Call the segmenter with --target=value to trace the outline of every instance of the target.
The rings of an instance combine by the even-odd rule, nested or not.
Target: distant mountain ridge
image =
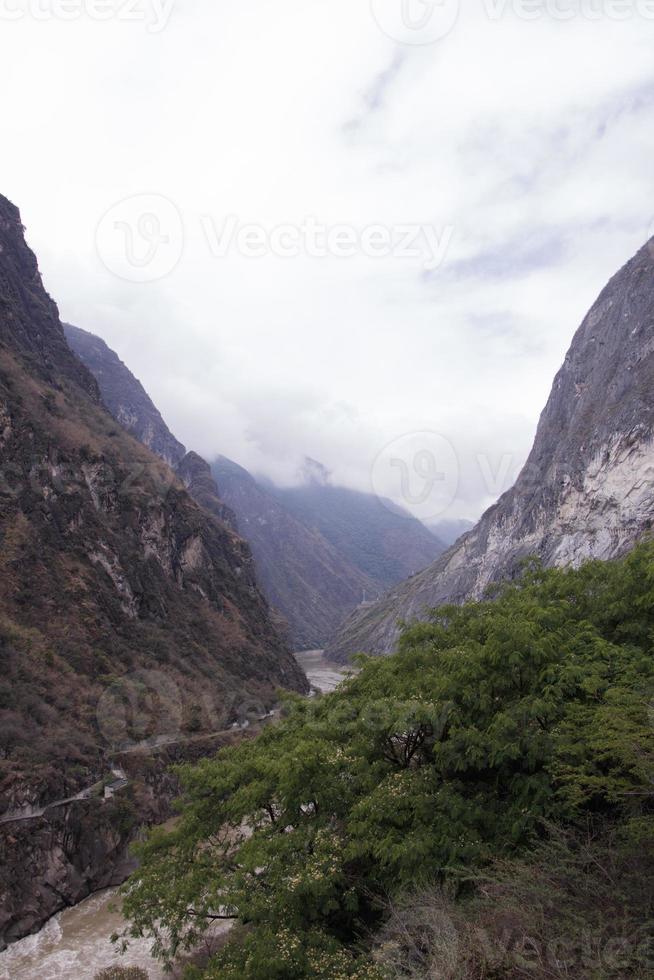
[[[237,516],[238,527],[252,547],[262,588],[273,606],[279,610],[288,623],[293,644],[298,649],[319,649],[332,636],[345,618],[366,597],[375,597],[381,590],[378,583],[351,562],[314,527],[298,520],[276,495],[271,485],[257,480],[239,465],[221,456],[213,465],[213,471],[224,499]]]
[[[174,436],[143,386],[109,346],[100,337],[70,324],[62,324],[68,344],[97,381],[103,404],[122,427],[144,445],[170,465],[196,502],[215,517],[237,531],[235,516],[221,499],[209,464],[193,451],[187,453],[186,448]]]
[[[382,591],[375,582],[349,563],[315,530],[301,524],[263,487],[243,468],[222,457],[211,466],[195,452],[189,452],[173,435],[142,385],[104,341],[80,328],[65,324],[66,336],[71,347],[96,378],[103,401],[121,426],[164,458],[174,461],[175,471],[192,496],[200,505],[246,538],[254,552],[257,579],[277,615],[276,626],[286,632],[295,649],[321,648],[364,596],[376,596]]]
[[[288,488],[270,488],[272,492],[295,517],[309,527],[314,527],[353,565],[372,579],[377,593],[421,571],[445,551],[445,545],[436,535],[410,514],[388,500],[384,500],[372,494],[332,485],[327,469],[309,459],[305,468],[305,483]]]
[[[479,523],[434,564],[390,592],[379,602],[352,615],[327,650],[329,657],[346,660],[358,650],[380,655],[394,651],[399,633],[398,622],[423,618],[431,607],[482,597],[490,584],[516,576],[525,557],[536,555],[547,565],[576,565],[590,558],[608,559],[622,555],[653,527],[654,517],[654,239],[609,282],[575,336],[542,415],[531,454],[514,487],[482,517]]]

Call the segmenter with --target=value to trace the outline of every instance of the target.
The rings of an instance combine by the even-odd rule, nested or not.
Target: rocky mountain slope
[[[654,239],[611,280],[581,325],[558,375],[539,425],[533,449],[516,485],[491,508],[475,527],[433,565],[389,593],[378,603],[352,615],[328,650],[329,657],[344,660],[359,650],[382,655],[395,649],[399,622],[423,618],[429,608],[482,596],[490,584],[516,576],[525,557],[538,555],[546,565],[577,565],[589,558],[610,559],[625,553],[651,528],[654,517]]]
[[[446,546],[418,520],[389,501],[380,499],[373,495],[334,485],[329,474],[322,465],[313,460],[307,460],[304,471],[304,480],[300,485],[289,488],[274,488],[275,495],[293,515],[307,526],[315,528],[355,567],[371,578],[377,594],[425,568],[444,552]]]
[[[272,622],[269,607],[257,587],[250,549],[229,527],[196,504],[170,468],[120,427],[102,405],[96,381],[68,347],[55,305],[44,290],[35,257],[26,244],[18,210],[0,196],[0,820],[4,846],[14,824],[1,821],[75,795],[107,775],[115,751],[160,735],[182,738],[226,726],[245,700],[270,706],[279,687],[307,690],[306,680]],[[13,894],[14,882],[0,876],[0,943],[30,931],[63,906],[59,858],[25,871],[33,885],[28,907]]]
[[[237,516],[239,529],[252,546],[260,582],[270,602],[278,609],[288,622],[292,641],[297,649],[321,649],[350,612],[357,607],[365,595],[374,596],[381,591],[378,583],[351,562],[313,526],[300,521],[287,509],[268,485],[257,481],[244,469],[222,456],[212,466],[223,497]]]
[[[62,324],[69,346],[96,379],[103,404],[126,431],[170,465],[195,501],[211,514],[237,531],[235,516],[222,500],[208,463],[194,451],[189,452],[173,435],[141,383],[108,345],[102,339],[87,331],[69,324]]]
[[[63,327],[69,345],[95,378],[101,391],[103,403],[118,422],[141,442],[173,467],[177,466],[186,454],[185,448],[171,433],[157,409],[141,384],[126,367],[116,354],[103,340],[91,333],[65,323]]]

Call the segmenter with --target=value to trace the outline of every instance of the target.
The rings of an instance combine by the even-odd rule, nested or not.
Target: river
[[[304,670],[312,686],[323,693],[332,692],[349,672],[347,668],[324,659],[321,650],[314,650],[295,654],[296,658]]]
[[[149,954],[150,941],[134,941],[125,957],[120,956],[110,942],[111,935],[124,927],[124,921],[120,913],[109,909],[116,896],[116,889],[111,889],[94,895],[78,905],[57,915],[37,934],[20,941],[0,955],[0,979],[5,980],[92,980],[99,970],[113,965],[138,966],[148,971],[149,980],[164,980],[165,973]]]
[[[138,966],[147,971],[149,980],[165,980],[166,975],[158,963],[149,954],[150,943],[146,940],[134,941],[126,955],[120,957],[110,942],[111,935],[122,930],[124,923],[121,914],[110,907],[117,897],[117,890],[112,889],[93,895],[80,904],[57,915],[37,934],[20,941],[0,955],[0,980],[92,980],[99,970],[113,965]],[[347,673],[342,666],[324,661],[320,649],[296,654],[296,658],[305,671],[315,690],[326,692],[333,691]]]

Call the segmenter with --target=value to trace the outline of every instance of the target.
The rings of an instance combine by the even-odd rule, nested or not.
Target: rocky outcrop
[[[356,651],[384,654],[396,648],[400,622],[423,618],[431,607],[482,597],[490,584],[517,576],[524,558],[537,555],[546,565],[578,565],[587,559],[612,559],[625,553],[651,528],[654,517],[654,241],[639,252],[609,283],[577,332],[541,418],[532,452],[514,488],[483,516],[477,526],[428,569],[392,591],[378,603],[354,613],[329,648],[329,657],[346,661]]]
[[[0,897],[0,951],[8,944],[40,929],[46,921],[58,912],[83,900],[95,891],[122,883],[136,865],[129,855],[129,843],[134,837],[135,814],[126,801],[118,799],[105,804],[102,800],[81,801],[64,808],[55,808],[36,820],[19,822],[2,828],[0,835],[0,865],[2,869],[2,893]]]
[[[172,470],[119,426],[103,406],[95,379],[69,349],[54,302],[45,294],[35,259],[26,244],[18,210],[0,196],[0,815],[22,805],[43,807],[60,798],[72,796],[103,778],[115,750],[157,735],[212,732],[250,700],[270,708],[280,686],[306,692],[307,682],[271,619],[269,606],[257,586],[250,549],[234,531],[195,503]],[[16,909],[16,881],[0,862],[0,907]],[[21,855],[28,861],[29,827],[16,843],[18,868]],[[35,904],[41,895],[38,872],[31,881]],[[94,881],[95,867],[92,860],[86,878]],[[44,918],[53,911],[51,902],[41,909]],[[21,931],[13,919],[12,939]]]
[[[256,727],[244,731],[224,732],[204,738],[192,737],[167,745],[118,754],[112,764],[123,778],[112,783],[110,777],[94,786],[88,797],[49,807],[32,817],[27,813],[0,826],[0,867],[2,871],[2,894],[0,898],[0,950],[12,942],[39,930],[45,922],[63,908],[74,906],[96,891],[122,884],[137,865],[130,847],[145,827],[162,824],[175,814],[174,801],[180,795],[181,787],[172,767],[184,763],[192,763],[255,732]]]
[[[189,452],[179,463],[176,468],[177,473],[194,500],[217,518],[234,529],[238,530],[236,515],[223,501],[209,464],[195,452]]]

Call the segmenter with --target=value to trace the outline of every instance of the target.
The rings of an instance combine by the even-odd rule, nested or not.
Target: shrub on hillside
[[[148,972],[138,967],[127,967],[115,966],[101,970],[96,974],[94,980],[148,980]]]
[[[455,901],[437,887],[401,897],[390,905],[387,920],[375,939],[374,959],[388,980],[477,980],[498,976],[508,980],[570,980],[616,980],[627,977],[637,980],[649,979],[654,973],[654,845],[649,828],[645,841],[636,826],[617,834],[609,825],[589,826],[565,831],[550,827],[548,836],[525,859],[497,861],[478,879],[474,894],[463,901]]]

